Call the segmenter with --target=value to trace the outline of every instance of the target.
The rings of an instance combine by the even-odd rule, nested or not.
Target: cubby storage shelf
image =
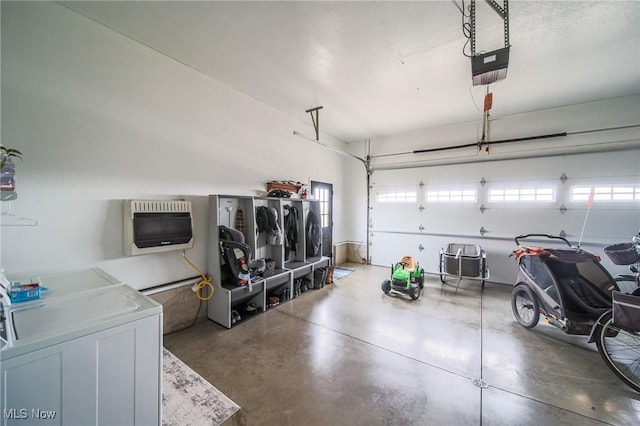
[[[326,267],[329,266],[330,262],[330,258],[328,257],[320,256],[322,257],[318,257],[310,258],[307,260],[312,263],[313,263],[315,269],[322,267]]]
[[[283,269],[276,268],[275,274],[266,278],[264,278],[266,282],[266,286],[265,290],[269,291],[275,288],[279,287],[284,284],[290,284],[291,278],[291,271]]]
[[[221,325],[229,328],[233,325],[240,323],[242,321],[234,321],[232,314],[233,310],[239,312],[243,320],[260,312],[264,312],[266,306],[265,291],[265,281],[262,279],[257,279],[252,282],[251,286],[247,285],[243,285],[239,286],[226,283],[221,284],[214,281],[213,285],[215,290],[214,295],[208,302],[208,314],[209,318]],[[256,311],[250,313],[242,307],[255,305]]]
[[[313,272],[313,263],[301,261],[297,261],[289,261],[285,262],[284,267],[287,269],[291,270],[293,275],[293,279],[299,278],[309,274]]]
[[[330,257],[307,257],[306,246],[306,226],[310,211],[318,218],[320,214],[319,201],[303,199],[287,199],[245,196],[221,195],[209,195],[209,229],[208,244],[209,254],[207,264],[208,274],[213,277],[214,295],[208,303],[208,318],[229,329],[248,318],[264,312],[268,309],[268,298],[278,295],[280,304],[293,298],[294,280],[307,276],[313,288],[314,270],[330,265]],[[226,226],[242,232],[254,258],[272,260],[276,263],[275,273],[267,278],[256,277],[251,286],[220,283],[222,260],[219,232],[219,226]],[[256,211],[257,207],[266,207],[276,213],[277,222],[282,234],[282,239],[273,244],[273,238],[268,238],[264,232],[257,232]],[[284,216],[285,210],[297,212],[297,221],[289,222],[297,231],[298,239],[285,245],[286,234]],[[241,320],[234,320],[234,310],[240,314]],[[247,306],[251,306],[251,312],[246,312]]]

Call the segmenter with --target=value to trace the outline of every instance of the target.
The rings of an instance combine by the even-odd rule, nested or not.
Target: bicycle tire
[[[615,326],[613,323],[613,316],[611,311],[601,317],[596,342],[597,349],[605,363],[616,376],[635,391],[640,393],[640,333],[628,331]]]

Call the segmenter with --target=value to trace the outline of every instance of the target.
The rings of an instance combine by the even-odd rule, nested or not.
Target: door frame
[[[333,232],[333,184],[324,182],[314,181],[312,179],[310,189],[314,199],[320,201],[320,219],[322,231],[322,255],[330,258],[333,264],[332,254],[333,250],[333,240],[332,236]],[[321,193],[324,189],[327,193]]]

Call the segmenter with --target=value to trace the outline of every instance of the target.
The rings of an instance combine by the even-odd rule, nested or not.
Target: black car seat
[[[223,262],[223,267],[226,271],[228,279],[237,285],[244,285],[250,283],[252,270],[264,269],[264,261],[253,261],[251,258],[252,254],[249,245],[245,243],[244,235],[238,230],[220,225],[219,230],[220,244]]]

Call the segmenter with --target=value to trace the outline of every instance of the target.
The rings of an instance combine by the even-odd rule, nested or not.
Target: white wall
[[[186,255],[203,269],[206,265],[207,193],[257,195],[266,189],[265,182],[272,179],[331,182],[334,186],[334,241],[347,240],[344,174],[347,159],[329,150],[292,135],[294,129],[313,136],[311,124],[286,115],[52,2],[2,3],[2,144],[23,151],[24,161],[18,163],[18,200],[1,204],[2,212],[38,220],[38,226],[5,226],[23,223],[8,215],[2,215],[0,262],[11,278],[97,266],[140,289],[197,275],[181,258],[180,251],[124,258],[122,250],[122,200],[132,198],[155,199],[185,198],[194,202],[195,246]],[[346,145],[323,134],[321,139],[343,149]]]

